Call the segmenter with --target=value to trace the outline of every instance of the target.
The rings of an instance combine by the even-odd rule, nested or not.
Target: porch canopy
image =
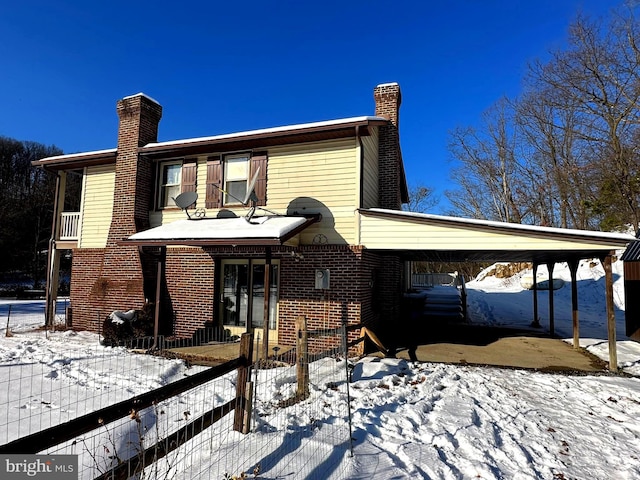
[[[245,217],[191,218],[176,221],[136,233],[118,243],[140,247],[160,247],[161,254],[158,259],[158,266],[156,290],[156,305],[160,306],[161,283],[165,266],[166,246],[249,246],[261,247],[265,249],[264,294],[264,318],[267,319],[269,314],[269,300],[271,257],[271,247],[294,241],[297,234],[320,219],[320,215],[296,216],[275,215]],[[267,359],[269,344],[269,322],[265,320],[263,331],[263,356]],[[154,347],[157,342],[160,308],[155,308]]]
[[[311,224],[319,219],[315,216],[304,217],[299,216],[269,215],[270,216],[215,218],[185,219],[179,220],[153,228],[133,234],[127,239],[119,242],[124,245],[147,246],[161,246],[176,245],[199,246],[215,245],[236,246],[242,245],[249,246],[273,246],[282,245],[289,241]]]
[[[385,254],[396,255],[405,261],[458,262],[531,262],[535,273],[538,265],[546,264],[552,277],[554,264],[558,262],[568,262],[572,277],[573,335],[575,349],[579,347],[577,284],[576,274],[579,260],[599,257],[605,269],[606,285],[607,319],[610,359],[610,369],[617,370],[616,336],[613,297],[613,279],[611,269],[611,256],[619,249],[623,249],[637,238],[629,234],[544,227],[480,220],[380,209],[359,209],[360,243],[367,248]],[[549,296],[550,330],[553,335],[553,293],[552,289]],[[534,282],[534,321],[537,321],[537,290]]]

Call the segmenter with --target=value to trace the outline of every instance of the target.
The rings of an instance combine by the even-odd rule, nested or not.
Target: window
[[[250,157],[246,154],[230,155],[225,157],[224,162],[224,172],[225,176],[224,181],[224,204],[226,205],[242,203],[246,194],[249,172],[249,163]]]
[[[218,209],[228,205],[238,205],[244,200],[249,179],[258,174],[254,188],[258,199],[257,205],[267,205],[267,152],[246,152],[248,153],[209,156],[207,160],[206,189],[206,208]]]
[[[181,193],[189,191],[196,191],[197,165],[196,159],[187,159],[160,163],[158,167],[158,185],[156,201],[157,209],[176,207],[174,199]]]
[[[182,162],[175,162],[160,164],[160,176],[158,204],[158,208],[175,207],[176,205],[173,199],[178,196],[181,192],[182,166]]]

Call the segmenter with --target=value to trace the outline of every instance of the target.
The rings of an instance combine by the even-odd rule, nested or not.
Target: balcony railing
[[[62,240],[78,240],[78,233],[80,218],[80,212],[61,212],[60,232],[59,239]]]

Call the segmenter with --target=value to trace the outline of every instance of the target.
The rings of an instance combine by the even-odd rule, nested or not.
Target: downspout
[[[360,133],[360,125],[356,125],[355,130],[355,135],[360,148],[360,156],[359,160],[360,164],[359,192],[359,199],[358,208],[363,208],[363,194],[364,164],[364,149]]]
[[[360,133],[360,126],[356,124],[355,131],[355,135],[359,146],[360,154],[359,164],[360,168],[359,177],[358,209],[363,208],[363,198],[364,164],[364,149]],[[357,244],[360,245],[361,244],[360,223],[361,223],[359,210],[357,210],[356,233]]]

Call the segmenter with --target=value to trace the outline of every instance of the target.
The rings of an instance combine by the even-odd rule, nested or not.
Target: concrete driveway
[[[536,330],[521,330],[462,324],[452,324],[434,331],[421,340],[419,345],[414,345],[415,351],[414,361],[501,366],[547,371],[606,372],[607,363],[581,349],[575,349],[570,345],[559,339],[550,337]],[[412,359],[411,347],[397,352],[397,358]]]

